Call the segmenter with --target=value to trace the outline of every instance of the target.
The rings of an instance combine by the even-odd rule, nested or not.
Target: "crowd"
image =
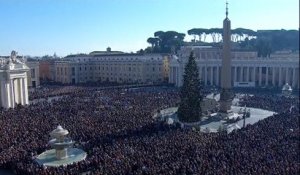
[[[85,172],[89,174],[122,174],[126,175],[145,174],[259,174],[299,174],[299,107],[299,100],[287,98],[273,98],[259,95],[251,97],[246,96],[247,100],[241,101],[249,106],[275,110],[277,114],[255,124],[230,133],[202,133],[190,130],[185,130],[159,122],[152,118],[155,111],[177,105],[179,101],[179,95],[177,90],[172,88],[144,88],[132,90],[114,89],[98,90],[94,88],[83,88],[79,90],[74,90],[67,95],[50,103],[44,101],[24,107],[0,111],[0,168],[13,169],[16,174],[39,174],[43,175],[54,174],[79,174]],[[76,147],[83,149],[88,155],[86,160],[64,167],[53,168],[40,166],[34,161],[35,157],[44,151],[51,148],[48,144],[50,132],[59,124],[68,130],[72,139],[76,141]],[[291,105],[296,106],[289,110],[284,108]]]
[[[45,98],[53,97],[58,96],[68,95],[75,92],[83,90],[85,88],[74,86],[45,86],[37,89],[32,89],[29,93],[29,100],[31,100]]]

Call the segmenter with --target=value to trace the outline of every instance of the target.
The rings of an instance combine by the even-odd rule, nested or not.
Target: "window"
[[[31,69],[31,78],[35,78],[35,69]]]
[[[74,77],[75,73],[75,67],[72,67],[72,74]]]

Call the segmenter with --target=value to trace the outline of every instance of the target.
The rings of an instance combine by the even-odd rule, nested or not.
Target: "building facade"
[[[88,55],[81,55],[71,56],[66,58],[61,61],[55,61],[54,65],[55,75],[55,81],[60,82],[66,84],[73,84],[91,82],[107,82],[130,83],[151,83],[162,82],[168,79],[169,69],[168,71],[169,58],[167,55],[155,54],[133,54],[119,53],[109,54],[105,53],[101,54],[94,54],[96,53]]]
[[[40,86],[40,82],[39,69],[39,62],[34,60],[29,61],[27,60],[26,64],[30,70],[27,72],[28,76],[27,75],[28,79],[28,86],[33,88],[38,87]]]
[[[55,63],[54,60],[50,60],[51,59],[47,60],[43,60],[39,61],[39,72],[40,80],[44,81],[55,80],[55,76],[54,63]]]
[[[232,50],[231,55],[232,60],[231,73],[231,85],[234,87],[277,87],[281,88],[284,84],[288,83],[294,88],[299,89],[299,53],[293,53],[288,51],[282,52],[277,52],[266,58],[257,57],[257,52],[251,51]],[[172,83],[179,87],[182,86],[184,69],[191,51],[194,52],[199,71],[199,76],[204,85],[216,86],[220,86],[221,68],[221,58],[222,50],[218,48],[199,46],[186,46],[181,48],[177,56],[173,56],[170,63],[169,83]]]

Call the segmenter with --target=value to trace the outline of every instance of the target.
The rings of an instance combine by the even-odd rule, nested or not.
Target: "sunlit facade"
[[[231,75],[232,77],[231,82],[233,87],[277,87],[281,88],[284,84],[288,83],[294,88],[299,88],[299,53],[293,53],[289,51],[277,52],[266,58],[257,57],[257,52],[251,51],[232,50],[232,62]],[[171,59],[170,64],[169,82],[174,84],[179,87],[182,86],[184,69],[191,51],[194,52],[199,71],[199,75],[204,85],[216,86],[220,86],[221,68],[221,49],[217,48],[201,46],[185,46],[187,47],[182,47],[177,56],[175,56]]]
[[[120,54],[78,55],[65,58],[64,61],[55,61],[54,65],[55,75],[55,81],[60,82],[66,84],[73,84],[91,82],[107,82],[130,83],[151,83],[162,82],[168,79],[168,72],[169,74],[168,65],[169,56],[160,54],[130,54],[120,53]]]

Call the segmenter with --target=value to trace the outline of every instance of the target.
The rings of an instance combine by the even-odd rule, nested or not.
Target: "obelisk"
[[[221,79],[221,85],[220,106],[220,111],[219,111],[222,115],[224,114],[225,116],[230,113],[231,113],[232,95],[231,90],[231,23],[228,17],[228,2],[226,2],[226,17],[223,22],[223,43],[222,58]]]

